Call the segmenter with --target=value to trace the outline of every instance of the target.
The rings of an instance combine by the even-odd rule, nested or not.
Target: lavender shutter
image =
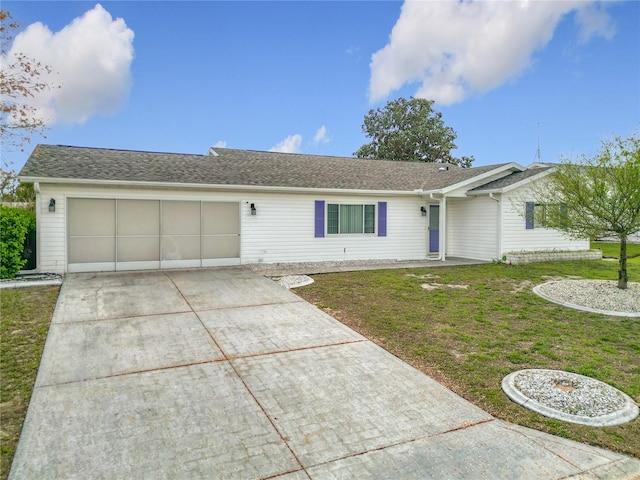
[[[526,210],[525,215],[526,225],[526,229],[533,229],[534,227],[534,208],[535,204],[532,202],[526,202]]]
[[[325,206],[325,202],[321,200],[315,200],[315,238],[320,238],[325,236],[324,233],[325,213],[324,215]]]
[[[378,202],[378,235],[383,237],[387,236],[387,202]]]

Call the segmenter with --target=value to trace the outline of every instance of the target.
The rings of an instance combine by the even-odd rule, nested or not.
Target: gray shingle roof
[[[540,167],[538,168],[531,168],[523,171],[511,173],[511,174],[488,183],[469,190],[470,193],[481,193],[484,191],[493,191],[505,188],[542,173],[553,167]]]
[[[389,191],[437,190],[453,185],[485,172],[495,169],[498,165],[478,167],[467,169],[451,166],[445,171],[438,171],[443,164],[388,161],[352,158],[215,148],[217,155],[203,155],[163,153],[65,146],[37,145],[19,176],[42,181],[49,179],[109,181],[167,183],[204,185],[249,186]]]

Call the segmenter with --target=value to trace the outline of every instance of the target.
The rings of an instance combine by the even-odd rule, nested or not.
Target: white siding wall
[[[241,263],[272,263],[370,259],[415,260],[426,258],[427,242],[426,217],[422,217],[420,212],[421,200],[417,197],[340,196],[336,195],[233,192],[213,192],[209,191],[87,187],[83,186],[63,186],[41,184],[39,221],[38,268],[42,271],[63,273],[66,267],[66,219],[65,215],[66,199],[70,197],[89,198],[112,198],[174,200],[241,201]],[[327,235],[323,238],[314,238],[314,224],[315,200],[323,200],[327,203],[368,203],[387,202],[387,236],[367,235]],[[49,198],[56,199],[56,213],[48,213]],[[257,215],[250,216],[250,203],[256,204]]]
[[[242,263],[263,263],[376,259],[394,259],[401,260],[424,259],[426,255],[426,220],[421,215],[419,198],[359,196],[272,194],[256,194],[251,197],[251,202],[256,203],[257,215],[243,218]],[[363,204],[387,201],[387,237],[380,237],[375,234],[366,234],[326,235],[322,238],[315,238],[314,219],[315,200],[325,200],[325,214],[327,203]]]
[[[37,270],[44,272],[64,273],[66,266],[66,222],[65,218],[66,208],[66,202],[63,193],[59,188],[53,187],[46,187],[41,185],[41,193],[37,197],[37,201],[36,205],[38,209],[37,214]],[[51,198],[56,200],[55,212],[49,212],[49,203]]]
[[[446,255],[451,256],[490,261],[499,257],[498,252],[499,203],[487,197],[476,197],[463,199],[447,199],[447,242]]]
[[[534,200],[528,189],[522,188],[502,195],[503,221],[503,231],[502,254],[509,252],[559,250],[572,251],[587,250],[591,247],[588,239],[578,240],[572,240],[556,230],[540,228],[526,229],[526,224],[524,216],[525,202]]]

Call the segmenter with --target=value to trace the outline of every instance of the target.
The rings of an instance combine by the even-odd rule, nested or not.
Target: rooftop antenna
[[[540,140],[540,122],[537,122],[537,143],[536,160],[541,163],[541,159]]]

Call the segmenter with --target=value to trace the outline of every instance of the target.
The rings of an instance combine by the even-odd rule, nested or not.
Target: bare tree
[[[618,288],[626,289],[628,284],[627,263],[627,238],[640,230],[640,138],[635,135],[625,139],[616,136],[613,140],[603,141],[601,148],[597,154],[591,157],[583,155],[578,162],[565,161],[554,167],[552,172],[541,181],[533,184],[533,192],[537,204],[542,207],[526,214],[535,214],[535,222],[545,227],[561,230],[573,238],[585,238],[616,237],[620,243],[618,278]]]
[[[29,99],[42,92],[56,87],[52,86],[43,78],[52,72],[51,68],[32,58],[23,53],[15,53],[9,56],[10,46],[13,40],[15,31],[18,27],[18,23],[14,21],[8,11],[0,9],[0,51],[2,63],[0,70],[0,140],[3,150],[13,147],[24,151],[25,145],[31,143],[31,135],[42,132],[46,127],[45,121],[38,113],[38,109],[29,103]],[[4,161],[0,169],[0,180],[2,198],[13,200],[19,187],[16,172],[8,162]]]

